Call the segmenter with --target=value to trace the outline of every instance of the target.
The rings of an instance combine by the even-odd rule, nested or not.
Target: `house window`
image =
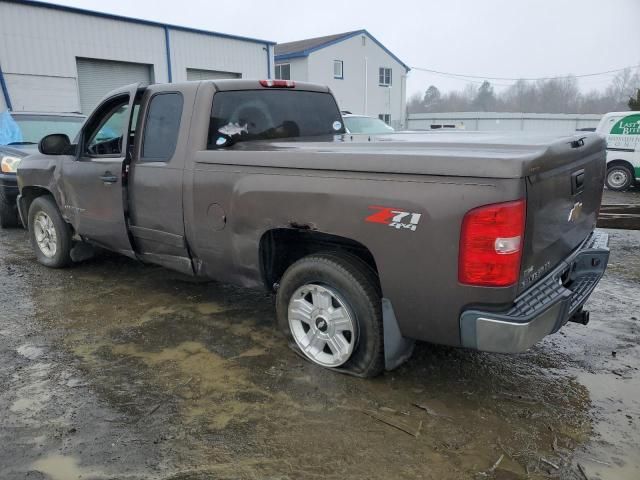
[[[344,78],[343,71],[343,61],[339,60],[334,60],[334,79],[342,79]]]
[[[391,117],[390,114],[380,114],[379,113],[378,118],[383,121],[387,124],[389,125],[391,121]]]
[[[275,65],[275,77],[276,79],[287,80],[291,80],[290,69],[290,64],[277,64],[279,65]]]
[[[379,70],[379,85],[382,86],[391,86],[392,84],[392,69],[390,68],[380,67]]]

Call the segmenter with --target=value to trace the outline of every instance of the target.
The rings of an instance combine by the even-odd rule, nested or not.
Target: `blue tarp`
[[[12,117],[9,111],[0,112],[0,145],[7,145],[11,143],[22,142],[23,140],[21,129]]]

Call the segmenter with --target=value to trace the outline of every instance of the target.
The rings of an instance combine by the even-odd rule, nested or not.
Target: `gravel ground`
[[[632,189],[626,192],[616,192],[605,189],[603,197],[603,204],[640,204],[640,186]]]
[[[640,479],[640,231],[610,231],[612,253],[609,270],[587,305],[592,313],[589,326],[570,324],[523,355],[509,356],[420,344],[411,360],[396,371],[373,380],[350,378],[314,367],[291,352],[274,329],[273,299],[268,295],[215,283],[195,283],[169,271],[107,254],[65,270],[48,270],[35,262],[23,230],[0,230],[0,422],[0,479],[32,479],[314,479],[480,479],[585,479],[610,479]],[[640,197],[639,193],[606,194],[607,203],[622,203]]]

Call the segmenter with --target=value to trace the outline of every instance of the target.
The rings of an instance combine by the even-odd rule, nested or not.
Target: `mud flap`
[[[384,341],[385,367],[387,371],[393,370],[409,359],[413,352],[415,340],[408,339],[402,336],[395,315],[391,302],[387,299],[383,297],[382,303]]]
[[[415,340],[408,339],[402,336],[398,326],[392,304],[388,299],[384,298],[382,300],[383,326],[383,337],[385,360],[385,370],[390,371],[396,369],[411,357],[415,344]],[[289,339],[288,345],[299,357],[316,366],[299,348],[295,341]],[[348,375],[363,378],[363,376],[355,372],[350,371],[346,369],[325,367],[329,370]],[[289,337],[288,332],[284,334]]]
[[[85,242],[81,241],[82,242],[75,242],[70,252],[71,260],[76,263],[84,261],[90,259],[94,257],[96,252],[94,246]]]

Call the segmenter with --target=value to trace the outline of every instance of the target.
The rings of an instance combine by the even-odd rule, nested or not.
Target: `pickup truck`
[[[605,140],[593,132],[564,137],[478,132],[393,133],[378,136],[347,134],[336,101],[327,87],[281,80],[216,80],[156,85],[133,85],[111,92],[86,120],[74,145],[64,134],[42,138],[38,154],[25,158],[18,167],[19,209],[39,263],[54,268],[69,265],[76,249],[89,242],[147,263],[160,265],[191,275],[275,292],[277,324],[297,353],[317,365],[368,378],[399,365],[410,356],[416,340],[493,352],[521,353],[571,320],[586,324],[589,315],[582,307],[605,271],[609,254],[607,233],[595,230],[605,175]]]

